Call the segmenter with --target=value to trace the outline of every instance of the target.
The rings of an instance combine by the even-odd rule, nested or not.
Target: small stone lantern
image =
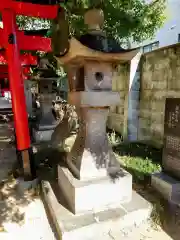
[[[69,91],[68,101],[71,105],[75,105],[80,122],[79,129],[76,139],[71,151],[67,157],[67,168],[59,167],[58,173],[59,175],[59,184],[72,211],[76,213],[80,211],[89,210],[119,201],[130,201],[132,189],[132,176],[121,168],[108,142],[108,138],[106,132],[106,123],[110,106],[119,104],[120,99],[119,92],[112,92],[112,79],[115,72],[117,64],[126,62],[130,60],[137,54],[137,50],[126,50],[120,47],[118,43],[113,39],[107,37],[105,33],[101,30],[104,20],[104,15],[102,9],[91,9],[85,13],[85,22],[88,26],[89,32],[78,39],[71,38],[69,52],[64,56],[56,58],[67,69],[70,93]],[[122,180],[127,177],[127,182],[126,189],[121,190]]]

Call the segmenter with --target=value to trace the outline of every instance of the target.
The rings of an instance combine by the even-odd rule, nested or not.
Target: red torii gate
[[[24,53],[20,55],[20,58],[22,70],[23,79],[25,80],[30,78],[30,71],[32,66],[37,66],[38,64],[38,60],[37,56],[33,56],[32,54],[28,53]],[[6,57],[6,53],[4,49],[0,50],[0,82],[3,79],[7,78],[7,79],[9,78],[8,71],[8,61]]]
[[[0,46],[6,49],[6,54],[8,62],[8,67],[10,86],[12,97],[12,104],[14,115],[14,120],[16,132],[17,142],[18,158],[20,158],[22,162],[24,171],[24,180],[31,180],[36,177],[36,173],[33,162],[33,157],[30,140],[27,111],[26,110],[26,104],[24,92],[23,78],[22,77],[20,57],[20,50],[38,50],[47,52],[51,50],[51,39],[37,36],[26,36],[23,31],[18,30],[16,23],[16,15],[25,15],[31,17],[37,17],[49,19],[55,19],[58,12],[59,6],[55,5],[43,5],[31,3],[23,2],[19,2],[11,0],[1,0],[0,5],[0,11],[2,15],[3,27],[0,31],[0,36],[4,36],[0,38]]]

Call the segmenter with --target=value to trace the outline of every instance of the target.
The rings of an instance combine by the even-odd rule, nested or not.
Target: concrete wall
[[[116,78],[116,84],[115,88],[119,91],[122,97],[118,110],[115,113],[115,106],[111,111],[108,122],[108,126],[122,134],[125,139],[132,141],[149,141],[157,146],[161,146],[163,142],[164,128],[164,122],[165,100],[168,97],[180,97],[180,44],[176,44],[168,47],[159,49],[145,54],[141,57],[141,62],[139,67],[140,73],[136,69],[136,72],[133,76],[132,72],[135,72],[135,63],[131,60],[131,68],[130,74],[127,73],[128,69],[127,67],[121,76]]]

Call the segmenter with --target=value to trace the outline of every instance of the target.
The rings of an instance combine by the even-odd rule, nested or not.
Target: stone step
[[[59,189],[57,184],[51,184],[46,181],[42,181],[42,186],[43,198],[44,202],[48,209],[53,222],[59,237],[59,239],[66,240],[92,240],[96,239],[101,240],[113,240],[112,236],[118,232],[120,233],[124,228],[134,227],[134,225],[139,225],[143,222],[147,220],[150,216],[152,209],[152,205],[135,192],[133,190],[132,197],[132,201],[128,203],[124,204],[120,204],[115,206],[108,207],[102,211],[90,211],[75,215],[67,209],[68,207],[61,193],[57,194]]]
[[[38,130],[41,131],[54,130],[57,125],[58,124],[48,124],[44,125],[40,125],[38,126]]]
[[[160,173],[156,173],[152,175],[151,180],[151,184],[157,192],[158,191],[164,198],[172,203],[180,205],[180,181],[170,176],[163,172]]]

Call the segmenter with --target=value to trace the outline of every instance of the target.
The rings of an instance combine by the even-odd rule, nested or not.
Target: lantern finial
[[[95,30],[97,31],[101,30],[102,27],[104,23],[104,14],[102,9],[92,8],[94,9],[87,10],[84,16],[84,23],[89,27],[87,28],[91,31]]]

